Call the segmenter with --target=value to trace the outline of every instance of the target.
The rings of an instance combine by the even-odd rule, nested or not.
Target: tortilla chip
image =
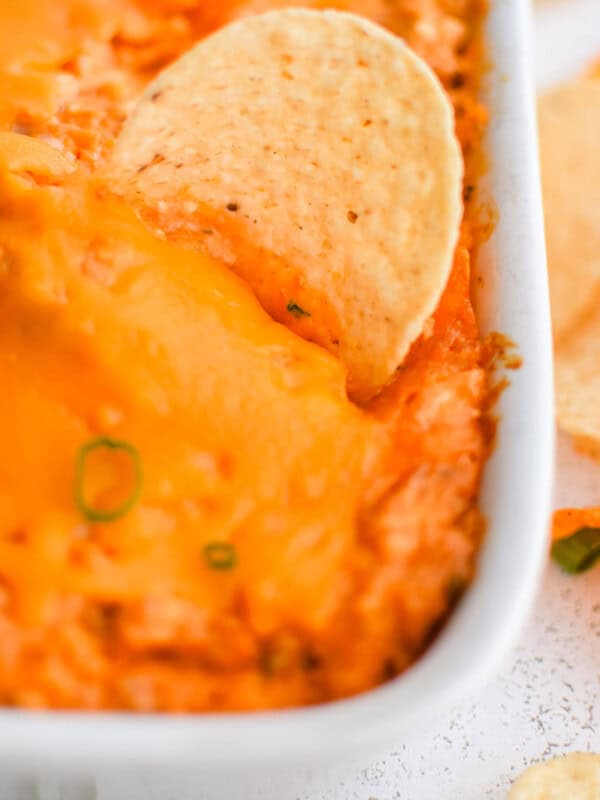
[[[551,299],[555,340],[559,344],[582,318],[597,306],[600,290],[600,150],[597,134],[600,130],[600,80],[587,78],[545,94],[539,104],[540,143]]]
[[[116,189],[133,198],[144,217],[170,237],[206,251],[225,262],[252,286],[263,306],[276,319],[339,356],[349,370],[349,391],[357,400],[367,400],[388,382],[438,304],[450,271],[462,212],[461,185],[463,167],[450,102],[431,70],[402,41],[364,19],[343,13],[288,10],[243,19],[205,40],[159,76],[136,107],[116,145],[109,170]]]
[[[600,311],[594,311],[556,350],[556,398],[557,414],[560,426],[579,440],[579,444],[593,455],[598,453],[600,445],[600,404],[598,400],[600,396]]]
[[[572,753],[529,768],[514,785],[509,795],[509,800],[598,800],[600,796],[600,756],[589,753]]]

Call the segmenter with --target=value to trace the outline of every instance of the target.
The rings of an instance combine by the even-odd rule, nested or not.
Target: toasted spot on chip
[[[171,237],[192,247],[201,247],[226,263],[251,285],[262,305],[276,319],[335,353],[347,365],[349,393],[359,401],[372,397],[389,381],[438,303],[450,271],[462,213],[461,183],[463,167],[450,103],[430,68],[399,39],[361,18],[346,13],[287,10],[243,19],[206,39],[161,74],[135,108],[116,145],[109,168],[112,184],[135,203],[146,220]],[[310,315],[290,314],[290,299]],[[195,214],[185,214],[185,200],[196,202]],[[152,168],[140,171],[141,165],[154,162]]]
[[[600,796],[600,755],[588,753],[572,753],[531,767],[521,776],[513,786],[508,800],[597,800]]]
[[[553,325],[555,338],[558,344],[590,309],[597,304],[600,293],[600,149],[598,143],[598,132],[600,128],[600,80],[591,78],[580,80],[552,91],[541,98],[539,106],[540,145]]]

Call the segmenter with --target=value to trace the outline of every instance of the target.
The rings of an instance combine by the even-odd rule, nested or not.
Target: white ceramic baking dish
[[[499,330],[516,342],[524,366],[509,374],[510,386],[502,395],[498,409],[501,420],[496,448],[486,470],[481,504],[490,526],[481,556],[477,579],[437,642],[410,671],[382,688],[353,699],[313,708],[277,713],[178,717],[126,715],[0,712],[0,773],[6,775],[8,768],[82,770],[159,767],[169,770],[195,770],[194,798],[215,797],[225,800],[236,797],[271,796],[281,800],[299,795],[293,784],[306,778],[308,771],[317,776],[331,765],[402,741],[427,725],[433,716],[488,677],[514,639],[528,612],[546,555],[553,459],[553,405],[550,333],[530,57],[528,0],[492,0],[487,32],[492,67],[487,78],[486,98],[492,113],[488,144],[490,172],[479,191],[492,196],[498,213],[498,224],[478,263],[477,306],[482,333]],[[82,799],[96,796],[83,790]]]

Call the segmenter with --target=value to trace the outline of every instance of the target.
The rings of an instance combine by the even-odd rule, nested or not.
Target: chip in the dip
[[[455,135],[451,103],[430,68],[399,39],[364,19],[341,13],[288,10],[245,19],[211,36],[162,73],[145,93],[116,144],[110,170],[118,190],[135,199],[143,214],[170,237],[204,247],[245,278],[271,316],[336,354],[348,368],[350,394],[361,401],[372,397],[389,381],[437,305],[449,275],[462,211],[461,191],[462,159]]]
[[[597,400],[600,389],[600,258],[600,153],[597,140],[600,127],[600,79],[591,75],[551,92],[541,99],[539,109],[541,154],[550,284],[556,352],[557,413],[560,426],[579,439],[581,444],[593,453],[600,453],[600,411]]]
[[[509,796],[509,800],[597,800],[600,796],[600,755],[588,753],[572,753],[529,768],[514,785]]]

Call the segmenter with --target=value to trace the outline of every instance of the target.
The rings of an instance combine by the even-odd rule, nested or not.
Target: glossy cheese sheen
[[[487,393],[476,325],[469,298],[470,222],[465,224],[450,283],[425,336],[414,347],[392,387],[363,410],[346,399],[344,368],[331,356],[267,317],[246,285],[221,264],[155,237],[94,174],[122,121],[129,101],[157,70],[209,30],[248,8],[222,8],[220,18],[208,3],[113,3],[68,2],[56,9],[28,0],[0,17],[0,93],[5,100],[0,127],[22,137],[0,136],[0,431],[2,444],[0,512],[0,699],[6,704],[33,707],[205,710],[265,708],[314,703],[363,691],[402,671],[424,650],[472,575],[483,525],[475,504],[487,445],[482,417]],[[128,514],[110,524],[87,522],[74,498],[77,454],[82,445],[100,435],[130,442],[139,451],[144,475],[140,500]],[[115,508],[130,477],[122,462],[91,461],[87,487],[94,503]],[[238,561],[231,570],[212,570],[203,555],[206,544],[223,541],[234,545]],[[461,136],[468,155],[482,114],[469,94],[460,92],[472,138]],[[463,68],[474,77],[476,66],[463,56]],[[476,5],[465,4],[464,17],[476,16]]]
[[[2,352],[10,355],[2,382],[20,416],[3,439],[14,456],[2,505],[9,504],[9,520],[2,520],[2,528],[34,528],[53,506],[71,527],[82,523],[76,508],[72,507],[73,458],[81,442],[102,432],[137,443],[144,461],[144,504],[111,526],[108,534],[118,552],[133,552],[117,570],[103,569],[94,580],[111,592],[116,579],[127,596],[144,591],[149,575],[144,569],[142,584],[136,578],[136,542],[156,558],[152,580],[172,588],[160,557],[165,548],[200,553],[203,542],[235,537],[242,552],[242,572],[257,544],[264,552],[257,568],[267,576],[272,570],[290,598],[301,575],[287,551],[291,532],[310,527],[310,548],[319,551],[318,570],[329,575],[344,546],[339,532],[351,529],[352,505],[331,502],[339,492],[350,500],[360,489],[374,423],[345,398],[343,369],[338,362],[269,319],[243,284],[210,260],[174,249],[151,236],[128,210],[99,197],[94,186],[63,191],[36,187],[9,176],[3,186],[3,201],[15,211],[4,213],[0,226],[10,262],[2,293]],[[214,575],[203,575],[199,558],[186,558],[175,568],[181,591],[204,599]],[[251,578],[260,608],[260,574]],[[49,484],[27,480],[26,475],[45,475]],[[45,425],[27,426],[43,414]],[[221,588],[212,602],[225,601]],[[327,614],[323,597],[317,614]],[[44,582],[56,588],[51,574]],[[319,583],[312,572],[313,592]],[[65,257],[57,263],[53,252]]]

